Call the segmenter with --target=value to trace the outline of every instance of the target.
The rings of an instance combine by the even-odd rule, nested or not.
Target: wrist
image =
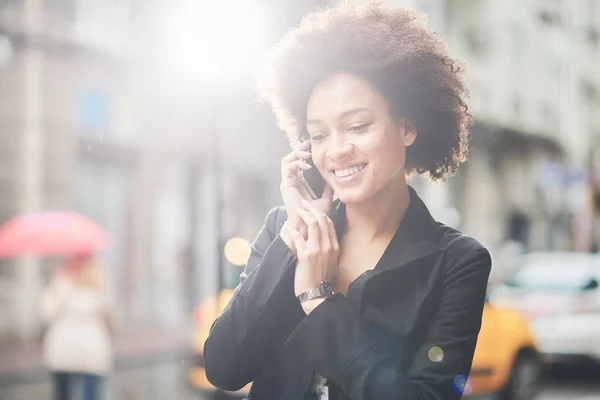
[[[310,314],[310,313],[325,301],[325,298],[321,297],[317,298],[305,301],[306,302],[301,303],[302,308],[306,315]]]
[[[283,241],[290,250],[295,257],[296,255],[296,249],[294,243],[290,234],[288,230],[287,221],[282,228],[280,234],[280,236]]]

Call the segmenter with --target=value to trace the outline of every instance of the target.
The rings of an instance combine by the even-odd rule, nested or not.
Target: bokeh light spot
[[[234,265],[242,266],[246,264],[251,252],[251,246],[249,242],[245,239],[240,237],[233,237],[226,242],[224,249],[224,253],[227,261]]]
[[[443,360],[444,354],[443,350],[439,347],[437,346],[433,346],[428,352],[428,358],[433,362],[440,362]]]
[[[463,375],[459,375],[453,379],[453,387],[456,393],[460,395],[467,395],[471,394],[472,390],[472,385],[470,381],[467,376]]]

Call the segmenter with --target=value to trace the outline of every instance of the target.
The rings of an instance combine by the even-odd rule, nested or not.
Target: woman
[[[108,373],[112,366],[112,357],[111,334],[112,320],[111,289],[105,266],[94,256],[86,255],[72,258],[57,271],[43,294],[41,305],[41,313],[48,326],[44,341],[44,354],[45,362],[53,377],[55,400],[99,400],[101,396],[102,377]]]
[[[273,59],[263,94],[272,105],[279,122],[296,146],[282,161],[282,206],[271,211],[252,248],[252,253],[231,302],[213,326],[204,350],[207,377],[214,385],[225,390],[237,390],[252,381],[251,399],[306,399],[355,400],[416,399],[460,399],[469,373],[480,325],[491,261],[488,251],[475,240],[435,221],[406,179],[410,173],[426,174],[435,181],[455,171],[466,155],[469,116],[464,100],[466,92],[458,63],[447,56],[444,43],[409,10],[376,3],[358,9],[349,4],[307,16],[298,28],[289,32]],[[297,169],[309,170],[309,156],[327,183],[322,199],[310,200],[297,178]]]

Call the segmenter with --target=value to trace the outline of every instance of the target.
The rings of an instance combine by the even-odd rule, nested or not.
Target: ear
[[[412,122],[406,118],[401,118],[398,125],[399,127],[399,133],[401,136],[401,140],[404,146],[404,147],[408,147],[412,145],[415,141],[417,136],[417,132]]]

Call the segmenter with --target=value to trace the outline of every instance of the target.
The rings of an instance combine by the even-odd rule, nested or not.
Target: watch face
[[[335,293],[332,286],[330,282],[329,282],[326,281],[321,283],[321,291],[324,296],[328,297],[332,297]]]

